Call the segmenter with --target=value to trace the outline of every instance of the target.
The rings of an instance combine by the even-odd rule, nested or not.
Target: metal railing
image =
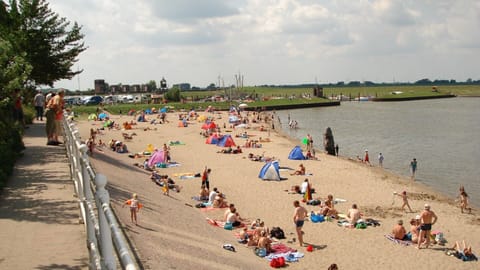
[[[79,132],[74,124],[70,115],[65,114],[63,123],[65,147],[66,147],[70,165],[70,171],[74,185],[76,195],[78,199],[80,209],[83,223],[85,224],[87,247],[89,251],[89,269],[117,269],[117,262],[122,269],[133,270],[140,269],[128,244],[125,236],[118,223],[116,216],[110,206],[110,197],[108,192],[105,188],[107,181],[105,176],[97,173],[92,169],[87,152],[87,146],[81,142]]]

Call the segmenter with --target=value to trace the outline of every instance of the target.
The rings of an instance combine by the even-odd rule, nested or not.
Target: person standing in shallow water
[[[380,167],[384,167],[383,166],[384,157],[382,153],[379,153],[378,158],[378,162]]]
[[[410,162],[411,178],[414,182],[415,180],[415,176],[417,168],[417,162],[416,158],[412,158],[414,159]]]

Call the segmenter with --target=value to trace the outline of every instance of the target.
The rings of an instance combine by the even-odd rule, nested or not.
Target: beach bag
[[[285,266],[285,258],[283,257],[279,257],[277,258],[273,258],[270,262],[270,266],[274,268],[279,268]]]
[[[307,205],[314,205],[312,206],[320,205],[321,203],[321,201],[317,199],[313,199],[315,200],[311,200],[307,202]]]
[[[229,222],[225,223],[224,228],[226,230],[233,230],[233,224],[231,223],[227,223]]]
[[[279,227],[273,227],[270,232],[270,236],[278,239],[285,239],[285,235],[283,230]]]
[[[267,254],[267,252],[265,248],[255,248],[255,250],[254,251],[257,256],[261,257],[265,257]]]
[[[197,208],[205,208],[206,207],[204,203],[199,203],[194,206]]]
[[[365,229],[367,228],[367,224],[363,222],[360,222],[356,224],[355,228],[358,229]]]
[[[319,215],[312,213],[311,212],[310,218],[313,223],[316,223],[325,221],[325,217],[323,215]]]

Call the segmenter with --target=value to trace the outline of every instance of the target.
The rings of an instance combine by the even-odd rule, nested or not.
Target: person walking
[[[302,206],[300,206],[300,203],[297,199],[293,204],[295,208],[293,219],[293,221],[295,224],[296,231],[300,246],[303,246],[304,242],[303,241],[303,233],[302,228],[304,224],[304,220],[306,219],[307,215],[307,210]]]
[[[414,159],[410,162],[411,178],[414,182],[415,180],[415,176],[417,168],[417,162],[416,158],[412,158]]]
[[[34,97],[34,101],[33,101],[36,112],[36,120],[39,121],[43,121],[43,113],[45,105],[45,97],[41,91],[38,91],[36,95]]]

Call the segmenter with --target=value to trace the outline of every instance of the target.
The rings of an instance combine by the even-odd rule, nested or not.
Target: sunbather
[[[477,257],[473,254],[471,246],[466,246],[465,240],[462,241],[463,247],[460,247],[460,245],[457,240],[453,248],[454,249],[456,253],[455,256],[460,259],[464,261],[478,260],[477,259]]]
[[[403,220],[398,220],[396,225],[393,227],[392,231],[392,235],[393,235],[395,239],[402,240],[409,240],[405,229],[403,225]]]
[[[299,167],[300,168],[290,175],[305,175],[306,169],[303,164],[300,164]]]
[[[353,204],[351,209],[348,210],[347,215],[347,219],[350,224],[355,225],[357,222],[361,217],[360,211],[358,209],[356,204]]]
[[[273,251],[273,250],[271,246],[272,240],[268,238],[268,237],[265,231],[263,231],[262,230],[261,235],[258,241],[257,247],[260,248],[265,248],[268,254],[269,253]]]
[[[338,213],[334,208],[334,206],[333,195],[329,194],[327,197],[327,198],[321,206],[321,214],[324,216],[330,216],[336,218],[338,214]]]

